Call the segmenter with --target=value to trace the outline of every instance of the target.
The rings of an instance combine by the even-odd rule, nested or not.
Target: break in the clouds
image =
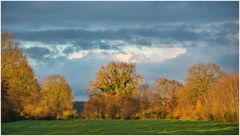
[[[143,75],[144,81],[151,82],[158,77],[164,77],[176,79],[183,82],[186,75],[186,68],[199,62],[215,63],[225,70],[230,71],[238,71],[239,41],[239,6],[238,2],[137,2],[9,2],[1,2],[2,16],[2,31],[8,31],[12,32],[16,39],[21,42],[21,45],[30,62],[40,79],[44,78],[50,74],[60,74],[66,77],[73,90],[77,100],[87,100],[87,94],[83,92],[84,88],[88,87],[88,80],[93,79],[98,69],[109,62],[114,61],[120,61],[136,63],[138,73]]]

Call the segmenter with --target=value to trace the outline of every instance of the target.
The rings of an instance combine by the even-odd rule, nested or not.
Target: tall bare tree
[[[172,93],[182,86],[182,85],[179,81],[175,80],[172,80],[164,78],[160,78],[156,80],[155,79],[154,86],[153,84],[155,90],[158,92],[161,97],[171,97],[168,94]]]
[[[190,96],[192,100],[193,103],[196,103],[197,99],[203,99],[204,94],[206,94],[206,93],[212,84],[216,82],[222,75],[223,73],[221,69],[215,64],[210,63],[206,64],[202,63],[198,63],[189,68],[188,69],[188,74],[186,80],[186,85],[190,90]]]

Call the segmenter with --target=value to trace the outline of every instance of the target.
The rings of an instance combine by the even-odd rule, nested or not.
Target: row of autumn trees
[[[187,69],[188,73],[184,84],[181,83],[175,80],[171,80],[163,78],[157,79],[153,84],[141,83],[141,76],[135,73],[135,65],[121,62],[112,62],[106,66],[102,66],[98,72],[95,81],[90,81],[91,87],[85,90],[91,95],[89,99],[84,106],[83,116],[87,119],[176,119],[211,120],[234,121],[238,121],[239,117],[239,88],[239,78],[238,74],[225,72],[220,69],[216,64],[210,64],[198,63]]]
[[[42,119],[62,119],[67,118],[70,116],[75,116],[76,112],[73,109],[73,97],[71,89],[64,78],[64,77],[57,75],[52,75],[48,77],[39,83],[36,78],[36,76],[29,64],[27,59],[22,50],[19,46],[19,43],[15,41],[12,37],[10,33],[2,33],[1,38],[1,117],[2,121],[7,121],[19,119],[23,118]]]
[[[184,84],[177,81],[164,78],[158,78],[153,84],[141,83],[142,77],[135,72],[135,65],[122,62],[112,62],[105,66],[102,66],[98,72],[94,81],[90,81],[90,88],[86,89],[90,96],[88,100],[84,105],[83,113],[79,116],[86,119],[187,119],[210,120],[238,121],[239,115],[238,111],[239,109],[239,78],[238,74],[225,72],[220,69],[216,64],[209,64],[199,63],[187,69],[188,73]],[[36,76],[29,64],[27,59],[19,45],[12,37],[10,33],[2,33],[1,50],[1,115],[2,121],[7,121],[21,118],[40,119],[65,119],[78,116],[76,112],[73,108],[73,97],[72,92],[64,77],[57,75],[52,75],[41,81],[37,81]]]

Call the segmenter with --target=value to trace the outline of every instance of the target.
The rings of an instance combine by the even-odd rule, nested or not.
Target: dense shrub
[[[142,95],[138,93],[130,95],[94,95],[90,96],[89,100],[85,103],[84,108],[84,115],[86,119],[161,119],[173,117],[171,115],[172,111],[169,107],[170,103],[171,102],[166,99],[161,99],[156,93],[152,92],[148,92],[143,94]]]
[[[134,119],[135,117],[134,115],[141,109],[140,106],[140,98],[139,100],[138,96],[130,95],[110,95],[104,94],[106,95],[94,95],[90,96],[89,101],[85,103],[84,108],[84,115],[86,119]]]
[[[70,118],[74,119],[78,117],[77,111],[75,110],[67,110],[62,112],[64,113],[62,115],[57,118],[61,119],[70,119]]]
[[[157,108],[153,109],[148,109],[140,112],[136,114],[136,118],[141,119],[163,119],[167,118],[167,117],[169,113],[165,110],[161,108]]]

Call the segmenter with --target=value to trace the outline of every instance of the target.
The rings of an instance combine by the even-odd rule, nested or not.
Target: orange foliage
[[[86,119],[131,119],[135,118],[135,114],[140,110],[140,100],[138,97],[140,96],[128,95],[115,95],[105,94],[101,95],[91,95],[87,103],[85,103],[84,108],[84,115]]]
[[[239,92],[238,88],[239,84],[239,79],[237,74],[230,73],[223,73],[216,65],[212,64],[199,64],[190,68],[189,75],[187,79],[186,84],[178,91],[177,98],[178,103],[175,109],[175,113],[174,115],[182,119],[198,119],[213,120],[234,121],[238,121],[239,116],[238,109],[239,104],[238,101]]]
[[[233,73],[225,73],[223,77],[217,81],[217,83],[213,85],[207,94],[206,101],[206,108],[208,109],[209,115],[212,119],[218,120],[229,121],[238,121],[239,119],[239,88],[238,90],[239,84],[239,77],[237,74]]]

